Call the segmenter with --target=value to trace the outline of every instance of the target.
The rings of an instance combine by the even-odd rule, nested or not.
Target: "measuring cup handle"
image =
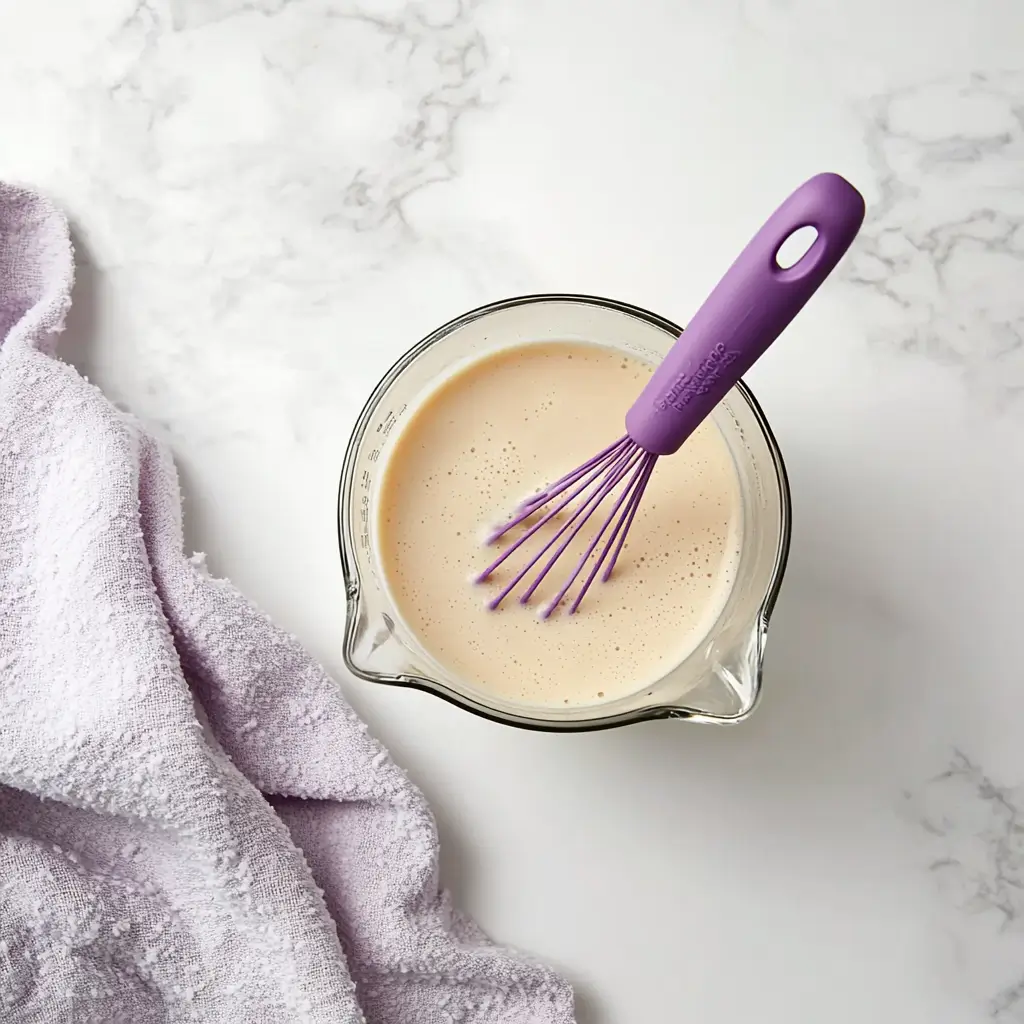
[[[809,179],[784,201],[734,262],[680,336],[626,416],[626,428],[632,439],[652,454],[665,455],[676,451],[755,361],[782,332],[835,267],[855,237],[863,220],[865,208],[860,192],[838,174],[824,173]],[[782,268],[777,261],[780,247],[797,229],[810,226],[818,233],[812,245],[792,267]]]

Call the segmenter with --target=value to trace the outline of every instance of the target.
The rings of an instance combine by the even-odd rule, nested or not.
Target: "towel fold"
[[[73,260],[65,219],[50,203],[32,192],[0,184],[0,1019],[7,1024],[73,1022],[305,1022],[566,1024],[573,1019],[570,988],[546,967],[493,945],[438,889],[436,826],[422,797],[343,700],[336,684],[286,635],[235,591],[183,554],[179,490],[171,459],[145,431],[53,353],[69,302]]]

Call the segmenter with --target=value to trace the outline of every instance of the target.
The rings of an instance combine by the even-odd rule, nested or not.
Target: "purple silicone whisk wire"
[[[491,544],[583,477],[583,482],[477,576],[475,582],[483,582],[516,551],[536,534],[600,475],[601,479],[592,493],[488,605],[493,611],[564,535],[568,533],[520,598],[521,603],[526,604],[552,567],[580,532],[597,509],[616,489],[621,482],[628,477],[625,487],[568,580],[553,600],[546,604],[539,615],[545,619],[553,612],[578,576],[610,525],[618,518],[614,529],[591,572],[576,597],[570,611],[575,612],[618,537],[619,541],[603,577],[606,581],[610,576],[657,457],[646,452],[625,436],[579,468],[520,505],[517,515],[508,523],[492,532],[487,541]]]
[[[524,526],[524,533],[475,578],[482,584],[515,553],[535,537],[542,546],[487,605],[492,611],[547,557],[518,600],[525,605],[568,548],[607,499],[614,502],[564,584],[539,613],[545,619],[559,606],[592,559],[593,564],[570,604],[569,614],[576,612],[600,571],[603,583],[611,577],[659,457],[675,453],[790,322],[836,266],[858,232],[864,216],[864,201],[855,188],[837,174],[820,174],[806,182],[782,203],[736,260],[665,356],[625,418],[626,434],[546,488],[520,503],[509,521],[491,532],[486,541],[492,544],[517,527]],[[791,266],[781,267],[777,259],[781,246],[797,229],[813,226],[817,235],[807,251]],[[552,523],[552,536],[540,533]],[[554,522],[564,512],[564,522]]]

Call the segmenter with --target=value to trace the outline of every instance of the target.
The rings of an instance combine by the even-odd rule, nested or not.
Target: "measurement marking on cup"
[[[386,437],[394,427],[397,421],[397,418],[394,412],[389,411],[384,420],[380,426],[379,431],[382,435]]]

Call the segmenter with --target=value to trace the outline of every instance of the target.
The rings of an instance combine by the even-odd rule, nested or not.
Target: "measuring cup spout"
[[[733,623],[716,636],[711,637],[702,653],[705,668],[702,680],[694,687],[683,692],[675,699],[663,692],[654,692],[646,717],[653,718],[667,717],[727,725],[742,722],[754,711],[759,701],[768,617],[763,607],[751,622]]]

